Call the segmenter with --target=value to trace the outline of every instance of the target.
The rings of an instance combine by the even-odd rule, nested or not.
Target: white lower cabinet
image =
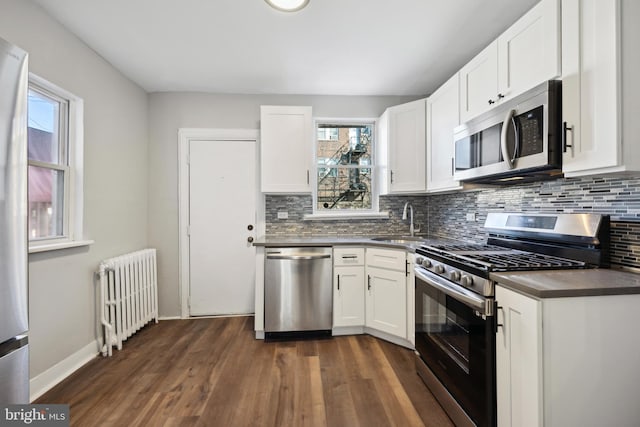
[[[402,338],[407,340],[407,275],[406,252],[404,251],[372,248],[367,250],[367,262],[366,269],[367,279],[365,303],[366,308],[365,325],[370,328]]]
[[[338,327],[364,326],[365,322],[365,283],[364,248],[334,248],[334,255],[333,326]]]
[[[498,285],[495,292],[498,308],[497,315],[496,358],[498,427],[519,427],[536,426],[555,427],[578,426],[640,426],[640,406],[637,399],[640,394],[640,371],[637,367],[640,350],[640,335],[637,331],[637,308],[640,304],[640,294],[552,298],[535,299]]]
[[[499,307],[497,320],[499,324],[496,340],[497,412],[498,426],[503,427],[511,426],[516,427],[536,426],[541,425],[540,411],[541,387],[541,337],[540,302],[501,287],[496,287],[496,297]]]

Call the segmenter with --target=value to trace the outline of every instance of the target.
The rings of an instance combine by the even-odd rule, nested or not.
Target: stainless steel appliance
[[[301,333],[319,335],[330,335],[332,326],[332,247],[302,247],[300,248],[267,248],[265,263],[265,294],[264,298],[265,308],[265,338],[273,338],[297,335]]]
[[[454,176],[456,180],[471,182],[500,183],[515,181],[521,182],[562,176],[561,168],[563,144],[562,122],[561,81],[548,81],[511,100],[499,105],[490,111],[456,128],[454,132],[455,147]]]
[[[27,123],[28,57],[25,52],[0,38],[0,404],[29,403],[29,379],[27,286]]]
[[[484,225],[490,236],[485,244],[452,243],[448,241],[432,241],[416,250],[415,275],[416,279],[415,306],[415,345],[418,356],[416,366],[419,374],[458,426],[496,426],[495,336],[496,330],[495,284],[490,277],[490,273],[503,271],[608,267],[609,247],[609,217],[593,214],[489,213]]]

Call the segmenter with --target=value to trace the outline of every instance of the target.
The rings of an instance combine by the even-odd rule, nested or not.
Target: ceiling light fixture
[[[289,12],[294,12],[303,9],[309,2],[309,0],[265,0],[269,5],[276,9],[280,11]]]

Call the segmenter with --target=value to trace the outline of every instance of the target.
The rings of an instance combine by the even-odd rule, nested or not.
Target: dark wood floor
[[[122,351],[115,350],[113,358],[96,358],[41,397],[36,403],[70,403],[71,425],[84,426],[353,426],[452,426],[451,422],[414,371],[414,352],[366,335],[302,341],[266,342],[254,339],[253,318],[249,317],[163,321],[146,327],[127,341]]]

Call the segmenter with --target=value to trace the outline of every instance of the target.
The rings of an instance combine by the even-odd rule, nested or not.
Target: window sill
[[[317,214],[310,214],[304,215],[303,220],[307,221],[318,220],[334,220],[357,219],[387,219],[390,217],[389,212],[382,212],[376,213],[372,212],[364,213],[343,213]]]
[[[89,246],[95,242],[92,240],[76,240],[74,241],[68,241],[53,243],[37,244],[29,247],[28,253],[37,253],[56,250],[85,246]]]

